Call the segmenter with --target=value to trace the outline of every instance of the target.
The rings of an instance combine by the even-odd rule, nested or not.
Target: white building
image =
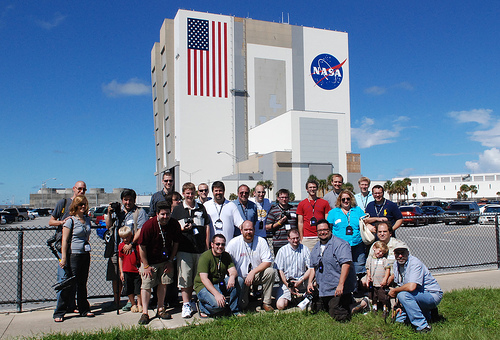
[[[228,192],[236,192],[237,183],[251,184],[259,180],[272,180],[275,188],[288,188],[300,199],[306,196],[304,185],[310,174],[324,179],[332,172],[342,173],[347,181],[356,182],[359,177],[359,156],[351,158],[348,33],[190,11],[179,10],[174,19],[165,19],[160,32],[160,41],[154,44],[151,54],[151,67],[155,127],[157,187],[161,188],[161,173],[167,169],[174,173],[176,189],[186,181],[210,183],[222,179],[226,184]],[[358,166],[349,167],[347,157],[358,160]]]
[[[409,192],[408,197],[412,200],[414,192],[416,195],[416,199],[420,201],[423,197],[422,192],[426,192],[426,199],[438,198],[445,199],[457,199],[457,193],[463,184],[470,186],[475,185],[477,189],[477,194],[467,193],[468,197],[474,199],[486,198],[492,200],[498,200],[497,192],[500,192],[500,173],[480,173],[478,174],[456,174],[452,175],[448,174],[417,176],[408,176],[412,181],[411,185],[407,188]],[[402,180],[404,178],[393,178],[392,181]]]

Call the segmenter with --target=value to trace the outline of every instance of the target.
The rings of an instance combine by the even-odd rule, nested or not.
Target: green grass
[[[124,339],[187,339],[191,340],[202,339],[233,339],[237,340],[254,339],[366,339],[500,339],[500,289],[466,289],[445,294],[439,308],[440,313],[446,320],[432,325],[433,329],[431,333],[425,334],[416,334],[411,327],[398,324],[386,323],[380,314],[355,315],[349,323],[337,323],[325,312],[314,314],[303,312],[279,313],[260,313],[248,315],[244,318],[223,318],[199,325],[192,325],[175,329],[151,330],[145,327],[116,328],[89,334],[77,333],[67,334],[47,334],[42,339]]]

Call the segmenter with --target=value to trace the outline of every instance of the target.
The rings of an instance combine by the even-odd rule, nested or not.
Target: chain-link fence
[[[400,227],[396,232],[396,237],[408,244],[411,253],[423,261],[433,273],[461,271],[473,268],[498,268],[500,261],[498,234],[498,215],[492,215],[491,219],[484,219],[485,224],[460,224],[464,220],[459,218],[445,220],[441,218],[418,217],[420,222]],[[56,281],[57,260],[45,243],[54,233],[56,227],[43,227],[14,227],[0,228],[0,237],[2,248],[0,255],[0,305],[15,305],[18,311],[22,311],[22,304],[33,302],[55,301],[57,292],[51,287]],[[90,243],[92,247],[90,271],[88,283],[88,298],[105,297],[112,297],[111,283],[105,281],[107,260],[103,258],[104,242],[92,231]]]
[[[52,301],[56,301],[56,292],[51,286],[56,283],[58,261],[47,245],[47,239],[54,235],[56,227],[1,227],[0,232],[0,238],[2,246],[0,253],[0,287],[0,304],[12,304],[17,305],[17,311],[22,311],[22,303]],[[89,298],[112,296],[111,282],[106,282],[106,275],[107,259],[103,259],[104,243],[93,230],[90,240],[92,248],[90,270],[88,282],[88,294]]]

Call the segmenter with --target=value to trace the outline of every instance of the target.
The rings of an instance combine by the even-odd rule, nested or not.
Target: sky
[[[150,55],[153,44],[159,40],[159,31],[165,18],[173,19],[179,8],[278,22],[284,18],[289,24],[348,32],[349,40],[352,152],[361,153],[361,173],[373,180],[385,180],[400,176],[443,174],[462,174],[500,171],[500,1],[371,1],[267,1],[257,0],[245,2],[173,0],[125,1],[49,1],[1,0],[0,8],[0,204],[29,204],[29,194],[37,192],[44,183],[47,187],[64,188],[72,187],[77,179],[84,179],[89,187],[103,187],[108,192],[114,188],[131,187],[140,195],[155,192],[155,159],[153,113],[150,82]],[[199,138],[210,138],[210,130]]]

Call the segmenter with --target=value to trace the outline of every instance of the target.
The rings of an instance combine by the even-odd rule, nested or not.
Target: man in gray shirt
[[[336,208],[336,202],[339,195],[342,189],[343,181],[343,176],[340,174],[336,173],[331,175],[331,185],[333,186],[333,190],[327,193],[323,198],[323,199],[327,200],[331,208],[332,209]]]

